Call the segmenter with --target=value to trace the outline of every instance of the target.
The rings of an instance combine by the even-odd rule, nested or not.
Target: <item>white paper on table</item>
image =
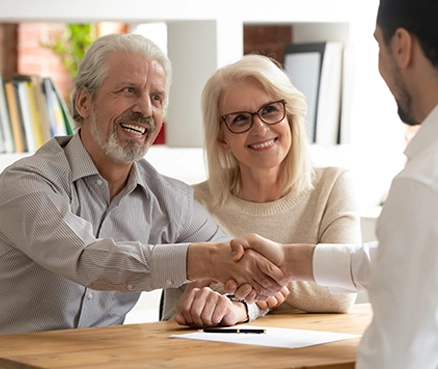
[[[244,326],[240,325],[232,328],[245,328],[266,329],[266,334],[224,333],[207,333],[200,331],[192,333],[176,335],[171,335],[170,338],[178,338],[198,340],[244,344],[284,348],[298,348],[315,345],[361,337],[361,335],[309,330],[304,330],[281,328],[277,328],[248,325]]]

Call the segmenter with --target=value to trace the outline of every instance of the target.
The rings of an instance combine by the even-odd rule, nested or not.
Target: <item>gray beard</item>
[[[118,121],[115,125],[113,130],[107,139],[98,126],[95,112],[93,110],[93,115],[91,121],[91,132],[96,142],[106,155],[114,160],[125,164],[129,164],[139,160],[144,157],[152,143],[151,143],[149,138],[151,133],[155,131],[155,123],[153,118],[146,118],[150,127],[147,133],[148,137],[144,144],[134,140],[128,141],[125,146],[122,146],[118,140],[116,132]]]

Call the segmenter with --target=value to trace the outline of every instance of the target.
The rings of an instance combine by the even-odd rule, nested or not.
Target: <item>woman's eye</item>
[[[278,110],[273,106],[267,106],[263,111],[263,113],[270,113],[275,112]]]
[[[248,118],[246,115],[240,114],[242,115],[238,115],[234,118],[233,122],[239,122],[245,120],[249,119]]]

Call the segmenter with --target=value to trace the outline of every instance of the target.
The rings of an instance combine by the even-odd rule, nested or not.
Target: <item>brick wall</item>
[[[39,42],[50,42],[55,37],[63,32],[64,26],[62,23],[38,23],[22,23],[18,24],[18,31],[17,54],[18,61],[17,66],[17,73],[22,74],[39,75],[45,77],[51,77],[64,97],[65,101],[70,101],[70,95],[72,88],[72,80],[69,76],[59,57],[52,51],[42,46]]]

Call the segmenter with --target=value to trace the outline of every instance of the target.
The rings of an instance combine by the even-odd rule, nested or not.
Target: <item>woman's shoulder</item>
[[[210,188],[208,180],[206,180],[206,181],[195,184],[192,185],[194,192],[194,197],[199,201],[206,198],[210,198],[211,196]]]
[[[327,180],[331,179],[335,180],[341,176],[348,175],[349,175],[349,171],[347,168],[335,166],[315,166],[313,169],[313,174],[314,179],[318,181],[323,180]]]

